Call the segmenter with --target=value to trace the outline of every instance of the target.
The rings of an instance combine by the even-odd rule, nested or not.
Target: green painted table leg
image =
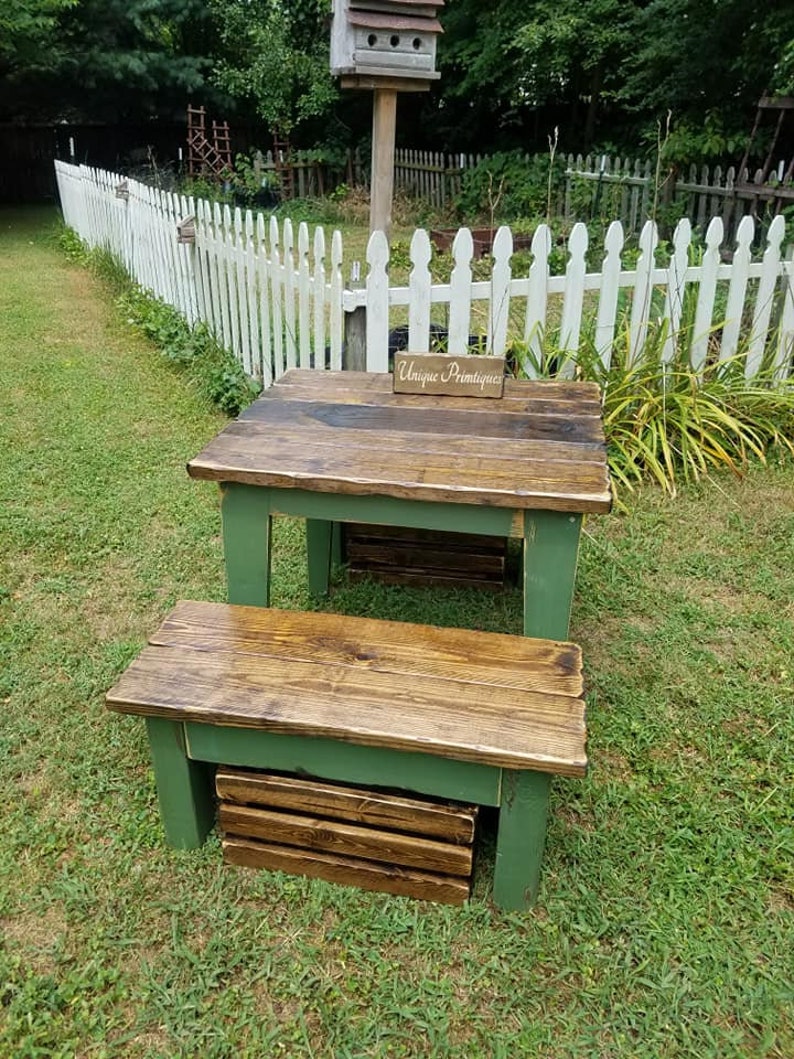
[[[526,511],[524,521],[523,588],[524,592],[524,635],[559,640],[568,640],[571,605],[574,587],[582,515],[544,511]]]
[[[186,756],[183,727],[181,723],[158,718],[146,718],[147,727],[161,815],[168,843],[178,849],[198,848],[214,825],[215,810],[211,781],[211,768],[204,763],[192,761]]]
[[[534,903],[537,896],[545,839],[550,775],[541,772],[504,770],[501,807],[499,817],[493,898],[497,905],[506,910],[524,910]]]
[[[324,520],[306,519],[306,533],[309,583],[309,590],[312,595],[326,595],[329,590],[330,572],[334,523]]]
[[[270,594],[271,537],[270,496],[268,489],[236,483],[221,483],[222,497],[221,505],[224,550],[229,602],[235,604],[268,606]]]

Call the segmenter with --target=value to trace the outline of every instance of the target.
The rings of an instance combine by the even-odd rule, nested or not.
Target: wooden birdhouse
[[[436,15],[445,0],[334,0],[331,36],[331,72],[335,75],[352,75],[368,77],[404,78],[415,80],[436,80],[440,76],[435,68],[437,36],[443,31]]]

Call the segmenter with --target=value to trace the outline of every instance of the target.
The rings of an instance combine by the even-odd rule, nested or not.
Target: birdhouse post
[[[440,76],[435,67],[437,37],[442,31],[436,15],[445,0],[334,0],[331,34],[331,73],[340,77],[342,88],[370,89],[374,91],[370,231],[383,230],[389,237],[393,191],[397,93],[408,91],[426,91]]]

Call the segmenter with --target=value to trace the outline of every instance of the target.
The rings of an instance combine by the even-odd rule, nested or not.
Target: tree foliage
[[[4,74],[24,66],[36,63],[40,58],[42,50],[53,45],[53,34],[57,27],[59,14],[76,4],[79,0],[3,0],[0,10],[0,69]]]
[[[595,149],[636,152],[643,143],[653,146],[670,113],[669,155],[680,160],[735,157],[746,142],[758,98],[765,93],[794,94],[794,3],[790,0],[766,0],[762,6],[743,0],[450,0],[440,14],[444,28],[438,50],[441,79],[427,95],[401,97],[398,133],[403,143],[436,150],[544,150],[551,130],[559,126],[561,151]],[[189,99],[232,118],[253,118],[282,133],[345,129],[347,141],[367,138],[371,111],[366,93],[339,93],[329,72],[330,0],[0,0],[0,118],[115,120],[129,118],[181,116]],[[780,149],[794,152],[794,140]]]
[[[288,134],[303,120],[321,116],[330,109],[336,97],[336,89],[329,70],[329,28],[330,0],[213,0],[213,10],[219,27],[223,50],[215,63],[213,81],[230,95],[248,103],[273,131]]]
[[[5,38],[5,47],[0,53],[0,109],[9,116],[44,117],[52,119],[113,120],[128,117],[168,116],[183,111],[188,95],[201,89],[212,62],[208,52],[211,39],[204,0],[3,0],[2,26],[11,12],[13,34]]]
[[[445,34],[439,46],[443,73],[439,114],[446,128],[471,129],[481,141],[484,129],[490,137],[513,129],[513,146],[542,145],[549,128],[560,125],[562,146],[578,150],[599,142],[620,148],[620,140],[635,147],[642,138],[655,143],[657,124],[672,112],[672,126],[697,154],[699,133],[704,156],[746,137],[756,102],[764,92],[794,93],[794,4],[789,0],[770,0],[759,6],[743,0],[531,0],[452,0],[444,17]]]

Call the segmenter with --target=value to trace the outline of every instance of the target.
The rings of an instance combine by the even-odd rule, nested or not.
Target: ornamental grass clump
[[[602,389],[603,411],[610,470],[617,489],[629,489],[651,478],[672,496],[681,482],[696,481],[721,468],[742,476],[753,458],[764,463],[771,449],[794,454],[794,379],[780,379],[771,364],[749,379],[745,379],[745,350],[726,360],[710,357],[700,372],[689,364],[689,335],[684,329],[676,335],[676,354],[665,363],[662,356],[667,344],[667,326],[665,321],[650,329],[641,350],[634,354],[628,324],[621,329],[614,343],[609,368],[605,367],[591,337],[584,336],[576,353],[545,348],[542,367],[529,358],[533,374],[549,377],[565,365],[578,379],[597,382]]]
[[[794,387],[789,383],[776,383],[766,374],[749,381],[744,379],[742,358],[705,368],[702,378],[688,364],[674,363],[664,366],[643,356],[632,364],[614,364],[604,383],[604,419],[612,476],[619,485],[628,488],[650,476],[669,493],[675,494],[678,481],[694,481],[717,469],[726,468],[740,476],[754,457],[763,462],[769,449],[779,447],[794,453]]]

